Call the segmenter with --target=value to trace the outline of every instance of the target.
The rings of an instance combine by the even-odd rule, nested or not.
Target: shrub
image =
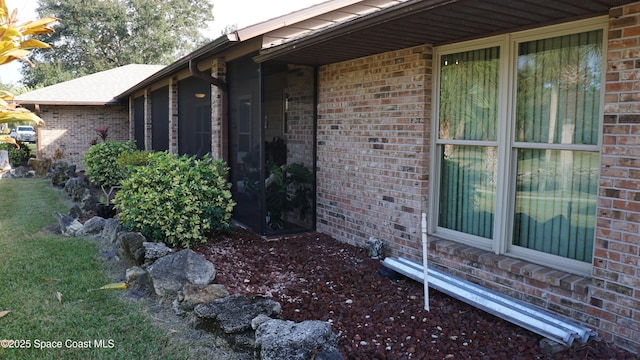
[[[125,177],[129,177],[134,168],[138,166],[147,165],[148,163],[148,158],[151,153],[150,151],[142,150],[137,150],[133,152],[127,152],[121,153],[117,160],[117,167],[124,169],[126,173]]]
[[[148,165],[134,167],[130,177],[122,182],[122,188],[116,195],[116,206],[119,211],[118,217],[122,222],[124,227],[132,231],[139,231],[147,237],[156,240],[161,240],[169,244],[190,248],[198,242],[203,243],[208,240],[207,236],[213,231],[226,230],[230,228],[231,214],[235,204],[231,198],[230,183],[226,180],[227,170],[225,163],[220,160],[213,161],[207,157],[201,160],[187,156],[179,156],[165,152],[157,152],[148,155]]]
[[[126,179],[127,173],[126,169],[118,166],[118,158],[124,153],[131,153],[137,150],[135,144],[129,141],[127,142],[108,141],[91,146],[83,156],[83,161],[86,167],[86,173],[91,179],[94,184],[105,187],[118,186],[122,180]]]
[[[9,143],[0,143],[0,150],[8,150],[8,155],[9,161],[12,167],[16,167],[27,164],[28,160],[31,156],[31,151],[28,145],[18,140],[15,142],[20,146],[17,148],[13,145]]]

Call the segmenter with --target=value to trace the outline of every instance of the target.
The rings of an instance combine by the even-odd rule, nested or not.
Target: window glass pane
[[[440,196],[439,219],[439,226],[466,233],[487,238],[492,238],[495,197],[495,184],[497,164],[497,147],[442,145]]]
[[[519,44],[517,66],[516,141],[525,142],[565,144],[597,144],[598,139],[600,92],[602,57],[602,30],[527,42]]]
[[[440,85],[440,110],[439,115],[440,139],[479,140],[496,140],[496,134],[498,85],[499,71],[499,47],[490,48],[445,55],[441,56]]]
[[[592,152],[527,149],[518,149],[514,231],[513,244],[547,253],[591,263],[594,234],[599,165],[599,154]]]

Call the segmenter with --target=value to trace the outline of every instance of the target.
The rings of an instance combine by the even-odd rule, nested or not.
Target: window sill
[[[437,260],[445,255],[457,258],[454,262],[458,266],[453,270],[472,275],[468,277],[480,277],[486,281],[488,277],[479,275],[477,270],[492,274],[491,282],[504,284],[513,281],[519,281],[531,286],[540,288],[544,284],[580,295],[588,295],[592,282],[591,278],[574,274],[529,262],[524,260],[504,255],[498,255],[492,252],[452,241],[438,238],[430,237],[429,242],[429,249],[430,253],[429,260],[434,262],[440,266],[445,266]],[[525,278],[523,282],[520,277]]]

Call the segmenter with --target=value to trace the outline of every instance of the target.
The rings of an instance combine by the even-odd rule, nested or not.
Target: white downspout
[[[429,311],[429,297],[428,272],[428,260],[427,256],[428,252],[427,245],[427,226],[426,213],[422,213],[422,219],[421,223],[422,231],[422,236],[423,258],[423,268],[424,276],[423,274],[424,284],[424,297],[425,307],[424,305],[425,310]]]

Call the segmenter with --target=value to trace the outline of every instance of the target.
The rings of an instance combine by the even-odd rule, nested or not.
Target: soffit
[[[610,8],[636,1],[632,0],[523,0],[514,1],[493,0],[409,0],[390,7],[342,21],[295,38],[291,38],[279,45],[264,46],[256,61],[272,60],[294,64],[313,65],[322,65],[425,44],[439,45],[541,26],[607,14]]]

